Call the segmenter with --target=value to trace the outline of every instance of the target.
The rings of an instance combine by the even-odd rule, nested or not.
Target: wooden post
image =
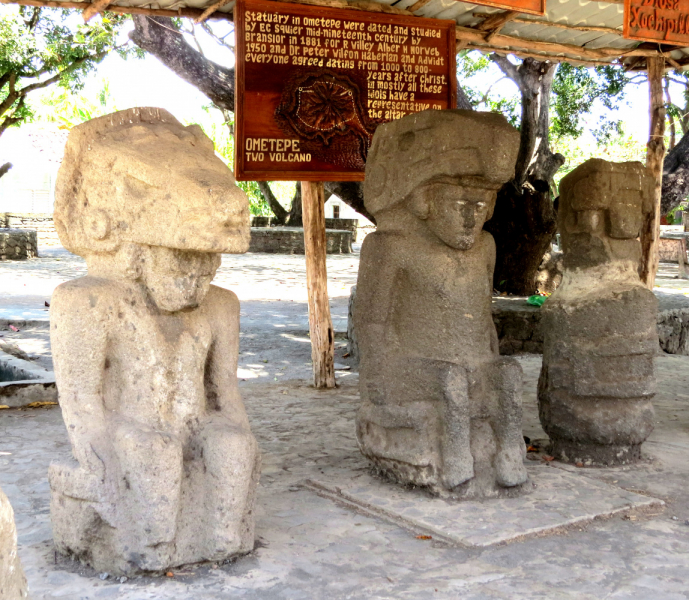
[[[310,332],[314,382],[315,388],[336,388],[334,370],[334,337],[327,290],[326,241],[324,202],[324,188],[322,182],[305,182],[301,183],[302,193],[302,215],[304,230]]]
[[[663,162],[665,154],[664,136],[665,124],[665,112],[662,83],[665,61],[663,57],[647,57],[647,63],[650,103],[649,109],[650,115],[650,133],[647,150],[646,166],[655,179],[654,211],[646,218],[641,235],[642,249],[642,262],[640,270],[641,279],[649,289],[653,289],[659,261],[658,254],[658,249],[660,230],[660,205],[662,184]]]

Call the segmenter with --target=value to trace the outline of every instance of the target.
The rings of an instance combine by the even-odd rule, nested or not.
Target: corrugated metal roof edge
[[[487,19],[482,19],[475,13],[471,15],[479,22],[473,27],[457,26],[458,49],[471,48],[486,52],[496,52],[500,54],[513,54],[523,57],[532,56],[540,59],[594,65],[618,62],[628,68],[637,69],[643,67],[644,59],[654,56],[663,56],[672,68],[689,68],[689,49],[642,43],[633,48],[599,47],[595,48],[561,42],[555,42],[519,35],[519,28],[510,35],[499,33],[506,23],[530,21],[523,27],[532,27],[532,20],[536,23],[581,32],[582,15],[578,14],[577,25],[550,22],[530,17],[524,18],[518,11],[485,12]],[[56,0],[0,0],[0,3],[83,9],[91,8],[91,14],[98,4],[99,9],[122,13],[145,14],[164,16],[178,16],[202,20],[206,18],[232,20],[232,9],[235,2],[207,1],[203,7],[151,8],[151,2],[134,3],[122,0],[106,6],[102,0],[91,2],[80,2]],[[421,16],[414,13],[428,7],[435,0],[418,0],[407,9],[401,9],[383,2],[364,0],[292,0],[293,3],[412,16]],[[463,2],[453,2],[453,7],[463,13],[459,17],[479,7]],[[577,0],[555,0],[556,8],[569,3],[581,10],[582,3]],[[620,4],[622,0],[591,0],[585,5]],[[441,0],[437,15],[447,11],[447,5]],[[491,22],[493,28],[480,29],[483,22]],[[437,16],[424,11],[424,17]],[[166,4],[164,0],[156,3],[159,7]],[[170,4],[179,5],[180,0],[173,0]],[[629,42],[619,34],[620,41]],[[612,33],[615,29],[605,27]]]

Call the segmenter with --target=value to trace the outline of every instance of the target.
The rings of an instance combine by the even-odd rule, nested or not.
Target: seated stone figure
[[[368,158],[364,193],[366,208],[377,218],[377,231],[367,236],[362,248],[354,315],[360,353],[360,388],[362,403],[356,420],[359,447],[381,472],[400,482],[426,486],[434,492],[459,497],[487,497],[508,494],[528,479],[523,462],[525,450],[521,427],[522,369],[514,359],[498,357],[497,333],[490,313],[495,246],[492,236],[481,228],[494,209],[497,191],[513,174],[520,135],[500,115],[458,110],[425,111],[378,127]]]
[[[642,283],[637,272],[641,254],[640,232],[645,216],[653,210],[653,181],[642,163],[614,163],[592,158],[567,175],[560,183],[558,223],[564,255],[563,282],[541,309],[544,338],[543,362],[538,391],[540,420],[551,441],[551,454],[560,460],[591,465],[612,465],[632,462],[640,458],[640,446],[652,431],[654,411],[651,401],[655,393],[654,356],[658,349],[657,320],[657,299]]]
[[[60,285],[53,294],[51,310],[51,339],[60,403],[75,460],[54,462],[50,467],[51,515],[56,548],[102,571],[117,574],[164,570],[181,564],[221,560],[253,550],[254,543],[253,506],[259,471],[259,454],[237,386],[239,304],[235,293],[210,285],[224,253],[245,253],[249,240],[249,203],[225,165],[214,154],[213,145],[198,126],[184,127],[165,111],[157,109],[132,109],[90,121],[71,130],[57,184],[54,222],[64,247],[85,257],[89,275]]]

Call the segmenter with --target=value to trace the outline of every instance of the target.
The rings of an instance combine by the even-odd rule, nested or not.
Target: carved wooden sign
[[[454,108],[456,104],[455,22],[260,0],[238,0],[234,11],[236,27],[236,84],[235,173],[237,180],[363,181],[366,156],[377,125],[421,110]]]
[[[543,16],[546,11],[546,0],[472,0],[471,4],[482,5],[525,13]]]
[[[678,45],[689,46],[689,0],[625,0],[624,7],[624,21],[623,36],[629,39]]]

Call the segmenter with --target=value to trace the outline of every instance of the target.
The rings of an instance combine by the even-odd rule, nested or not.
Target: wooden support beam
[[[665,112],[662,82],[665,64],[664,58],[658,57],[648,57],[647,61],[649,88],[650,133],[647,148],[646,166],[655,179],[654,210],[646,219],[644,223],[641,236],[642,248],[642,263],[640,267],[640,275],[642,280],[649,289],[653,289],[659,261],[658,252],[660,229],[660,207],[662,183],[663,163],[665,152],[664,138],[665,120]]]
[[[314,384],[315,388],[336,388],[334,370],[334,333],[331,319],[327,286],[325,216],[324,205],[324,187],[322,182],[313,182],[303,181],[301,185],[302,195],[302,215],[304,231],[310,337],[311,341]]]
[[[179,8],[175,10],[142,8],[138,7],[119,6],[111,4],[105,9],[109,12],[121,14],[140,14],[153,16],[174,17],[184,17],[195,18],[201,15],[203,11],[199,9],[191,8]],[[0,0],[0,4],[14,4],[28,6],[61,8],[68,9],[75,9],[82,10],[90,3],[80,2],[48,0]],[[233,13],[216,12],[208,18],[214,19],[233,20]]]
[[[600,26],[578,25],[574,25],[563,23],[549,21],[543,17],[535,17],[517,16],[521,13],[517,13],[515,17],[509,20],[518,23],[565,29],[570,30],[589,31],[614,34],[619,36],[623,35],[622,27],[616,28]],[[476,26],[478,30],[489,18],[501,13],[495,13],[475,12],[471,15],[477,18],[486,19],[482,23]]]
[[[409,11],[413,13],[419,10],[431,2],[433,0],[419,0],[416,2],[408,8]]]
[[[194,19],[194,23],[198,24],[204,21],[220,8],[227,4],[232,0],[218,0],[212,4],[212,5],[205,9],[201,15]]]
[[[87,5],[83,11],[82,16],[85,22],[87,22],[97,14],[104,11],[108,6],[112,0],[95,0]]]
[[[548,42],[522,37],[507,36],[499,34],[492,37],[490,44],[482,51],[502,51],[510,53],[514,50],[523,50],[527,52],[541,52],[545,53],[542,59],[547,60],[552,56],[556,57],[562,55],[581,60],[608,60],[619,57],[624,58],[634,56],[644,56],[648,57],[659,56],[664,58],[670,55],[669,51],[664,53],[650,48],[640,48],[626,49],[604,47],[595,49],[571,44]],[[486,38],[490,35],[472,28],[456,26],[456,37],[457,41],[463,40],[470,44],[482,45],[487,43]],[[567,60],[560,57],[560,61]]]
[[[480,31],[484,31],[488,32],[484,40],[488,43],[499,33],[506,23],[515,19],[521,13],[509,10],[504,12],[490,14],[487,18],[477,25],[476,29]]]

